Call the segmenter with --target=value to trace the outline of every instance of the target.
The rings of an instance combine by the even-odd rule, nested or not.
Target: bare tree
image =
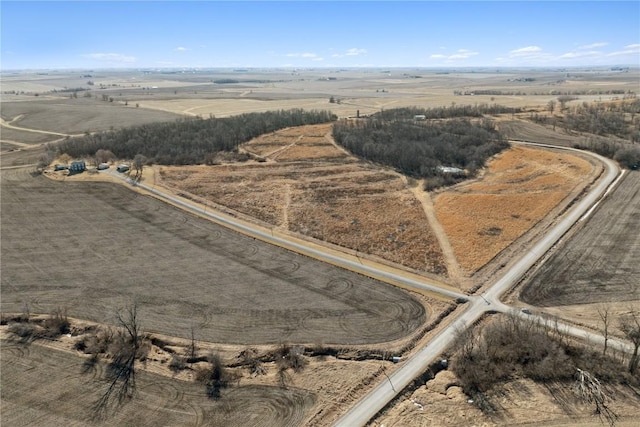
[[[144,165],[145,164],[147,160],[145,156],[141,154],[136,154],[133,160],[132,165],[135,171],[135,179],[139,180],[141,178]]]
[[[606,355],[607,349],[608,348],[609,330],[612,318],[609,305],[604,304],[600,304],[597,309],[597,312],[603,327],[604,345],[603,352],[603,356]]]
[[[111,362],[107,365],[106,374],[109,385],[107,389],[94,405],[94,416],[105,417],[111,409],[115,410],[125,403],[133,398],[136,392],[136,378],[135,363],[136,359],[144,357],[143,339],[144,340],[137,311],[137,303],[133,304],[124,310],[117,310],[116,315],[116,320],[120,328],[109,348],[111,356]]]
[[[609,406],[611,399],[607,394],[596,377],[585,371],[578,368],[576,381],[574,385],[574,390],[579,397],[584,401],[595,406],[594,412],[607,421],[612,427],[620,416],[615,412]]]
[[[229,372],[218,354],[211,353],[208,357],[210,365],[208,368],[202,368],[196,371],[195,380],[205,385],[207,396],[212,399],[219,399],[221,396],[221,390],[227,387],[233,379],[233,375]]]
[[[275,353],[275,360],[277,368],[278,368],[277,375],[281,387],[286,388],[288,383],[291,379],[291,376],[288,371],[290,369],[297,373],[301,372],[307,366],[308,361],[304,356],[304,348],[301,346],[292,346],[289,344],[282,344]]]
[[[631,374],[635,374],[637,370],[640,359],[639,351],[640,347],[640,312],[633,307],[630,307],[629,312],[624,314],[620,318],[620,329],[626,338],[632,342],[634,350],[630,360],[628,369]]]
[[[195,340],[195,326],[191,324],[190,330],[190,334],[191,340],[189,345],[187,349],[188,353],[188,357],[192,360],[196,358],[197,348]]]
[[[549,112],[553,114],[553,113],[555,109],[556,103],[554,100],[550,100],[547,104],[547,108]]]
[[[248,370],[249,370],[251,375],[257,376],[266,374],[266,371],[262,365],[262,361],[258,353],[257,349],[252,347],[248,347],[239,354],[238,357],[243,365],[247,366]]]
[[[103,149],[98,149],[100,150],[97,150],[94,157],[95,161],[95,165],[97,166],[101,163],[107,163],[114,160],[116,157],[112,151]]]

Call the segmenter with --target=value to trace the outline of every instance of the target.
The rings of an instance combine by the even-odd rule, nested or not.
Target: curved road
[[[606,169],[604,174],[587,194],[566,213],[556,225],[493,283],[482,296],[469,296],[441,283],[430,282],[425,278],[362,260],[356,256],[336,252],[319,245],[252,225],[223,214],[209,211],[183,199],[129,179],[129,183],[161,199],[198,215],[204,216],[231,229],[261,240],[394,285],[424,292],[439,294],[448,298],[468,300],[469,307],[456,319],[397,369],[339,419],[334,426],[363,426],[404,388],[425,371],[428,367],[454,340],[457,332],[465,329],[487,312],[517,312],[522,318],[532,318],[542,322],[549,322],[543,317],[525,314],[500,302],[499,298],[519,281],[528,270],[536,263],[579,221],[585,219],[616,184],[621,171],[616,163],[594,153],[563,147],[519,141],[510,141],[535,146],[579,152],[593,156],[603,163]],[[553,326],[567,334],[588,340],[593,343],[604,343],[604,338],[575,327],[553,321]],[[625,351],[631,350],[630,344],[610,339],[609,346]],[[126,178],[111,170],[111,175]]]
[[[556,225],[507,271],[493,283],[483,295],[484,299],[471,298],[470,307],[453,322],[413,356],[383,382],[362,399],[337,421],[334,425],[348,427],[363,426],[381,410],[401,390],[417,377],[427,370],[428,366],[453,342],[458,331],[464,330],[484,314],[491,311],[512,312],[516,310],[500,302],[499,298],[510,288],[516,284],[530,268],[566,234],[572,226],[587,214],[593,206],[601,200],[615,183],[620,171],[616,163],[597,154],[574,149],[543,144],[517,142],[531,145],[590,154],[603,162],[606,168],[605,174],[584,198],[570,209]],[[586,338],[593,342],[603,342],[604,338],[558,322],[557,326],[560,331],[581,338]],[[630,345],[609,339],[610,346],[629,351]],[[545,323],[545,318],[519,312],[519,316],[524,318],[531,317]]]

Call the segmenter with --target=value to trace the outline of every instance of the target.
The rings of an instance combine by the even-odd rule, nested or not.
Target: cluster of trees
[[[453,93],[456,96],[461,96],[484,95],[493,95],[514,96],[523,96],[527,93],[520,91],[509,91],[494,89],[477,89],[475,90],[454,90]]]
[[[483,103],[472,105],[457,105],[453,104],[449,107],[435,107],[431,108],[407,107],[385,110],[375,114],[374,117],[386,121],[403,121],[412,120],[417,116],[424,116],[426,120],[433,119],[470,118],[471,117],[479,118],[485,115],[512,114],[521,112],[521,108],[508,107],[497,104],[489,104]]]
[[[615,160],[623,167],[632,170],[640,170],[640,147],[637,143],[631,144],[618,142],[601,138],[589,138],[573,146],[574,148],[585,149]]]
[[[235,150],[240,144],[260,135],[288,127],[329,122],[336,119],[329,111],[305,111],[301,109],[295,109],[258,113],[251,113],[225,118],[212,117],[208,119],[197,118],[150,124],[70,138],[59,143],[58,151],[74,157],[94,157],[96,152],[101,149],[112,152],[116,157],[130,159],[139,154],[143,155],[149,163],[176,165],[206,163],[218,152]]]
[[[515,96],[520,96],[533,95],[537,96],[556,95],[572,96],[581,95],[622,95],[626,98],[635,98],[636,94],[631,91],[627,91],[619,89],[599,90],[590,89],[576,90],[552,90],[543,92],[537,91],[530,92],[505,90],[495,89],[474,89],[472,90],[454,90],[453,93],[456,96],[471,95],[492,95]],[[536,79],[524,79],[521,81],[532,81]]]
[[[27,303],[24,308],[24,314],[8,319],[3,318],[2,324],[10,324],[8,331],[14,335],[20,343],[28,343],[40,339],[55,339],[64,334],[70,332],[70,323],[67,317],[66,311],[64,311],[59,308],[52,312],[48,318],[42,319],[37,319],[30,316],[29,306]]]
[[[426,178],[444,175],[439,166],[451,166],[465,170],[472,175],[484,164],[487,158],[502,151],[509,146],[497,131],[492,121],[488,119],[473,121],[461,118],[443,121],[431,121],[417,122],[406,120],[407,114],[412,118],[418,109],[402,109],[402,111],[388,111],[364,120],[337,122],[333,128],[333,135],[336,142],[357,156],[373,162],[393,167],[407,175],[418,178]]]
[[[585,103],[575,106],[565,113],[564,120],[565,127],[572,130],[600,135],[612,135],[631,140],[634,142],[640,142],[640,122],[634,121],[636,114],[640,113],[640,98],[631,102],[615,103]]]
[[[458,378],[465,393],[474,397],[483,409],[491,410],[493,406],[486,394],[503,381],[524,377],[549,384],[567,384],[579,394],[575,397],[585,399],[595,405],[595,410],[610,422],[618,418],[609,406],[609,399],[603,394],[594,400],[593,394],[601,387],[598,378],[610,384],[628,384],[636,387],[639,381],[637,376],[638,354],[636,342],[640,343],[640,317],[635,316],[630,320],[621,318],[621,328],[636,350],[629,360],[628,370],[621,369],[620,354],[601,352],[592,347],[579,347],[573,344],[560,332],[556,322],[546,323],[522,319],[514,314],[493,320],[480,331],[476,328],[468,329],[460,333],[456,343],[451,368]]]

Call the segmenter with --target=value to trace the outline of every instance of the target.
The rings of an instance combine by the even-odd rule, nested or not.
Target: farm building
[[[78,161],[73,161],[69,167],[69,174],[81,173],[82,172],[86,170],[86,165],[84,160],[80,160]]]
[[[446,166],[439,166],[435,169],[442,174],[461,176],[466,175],[466,172],[462,169],[454,167]]]
[[[118,171],[116,172],[124,173],[122,172],[127,172],[130,168],[129,166],[125,164],[120,164],[122,165],[118,165],[116,169]]]

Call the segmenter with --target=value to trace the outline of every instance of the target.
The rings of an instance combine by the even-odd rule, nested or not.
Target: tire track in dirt
[[[264,157],[266,157],[270,158],[275,161],[277,161],[277,157],[284,152],[290,148],[291,148],[297,144],[298,142],[302,140],[305,135],[303,134],[302,134],[292,143],[285,146],[277,149],[264,155]]]
[[[289,212],[291,204],[292,197],[291,192],[291,184],[285,184],[284,189],[284,198],[282,216],[282,223],[281,227],[285,230],[289,230]]]
[[[46,134],[50,135],[54,135],[62,137],[67,137],[80,136],[84,134],[67,134],[55,132],[40,130],[21,127],[12,125],[13,122],[21,118],[24,115],[20,115],[12,119],[9,123],[0,118],[0,126],[16,130],[29,132]]]
[[[443,228],[438,220],[433,203],[429,194],[421,189],[425,185],[422,179],[416,187],[408,186],[416,199],[420,202],[425,214],[430,227],[437,239],[443,254],[448,276],[459,287],[466,278],[458,262],[448,237]]]
[[[324,136],[325,139],[330,143],[337,149],[349,157],[353,157],[353,155],[347,150],[343,147],[337,144],[332,136],[332,132],[327,132]]]

